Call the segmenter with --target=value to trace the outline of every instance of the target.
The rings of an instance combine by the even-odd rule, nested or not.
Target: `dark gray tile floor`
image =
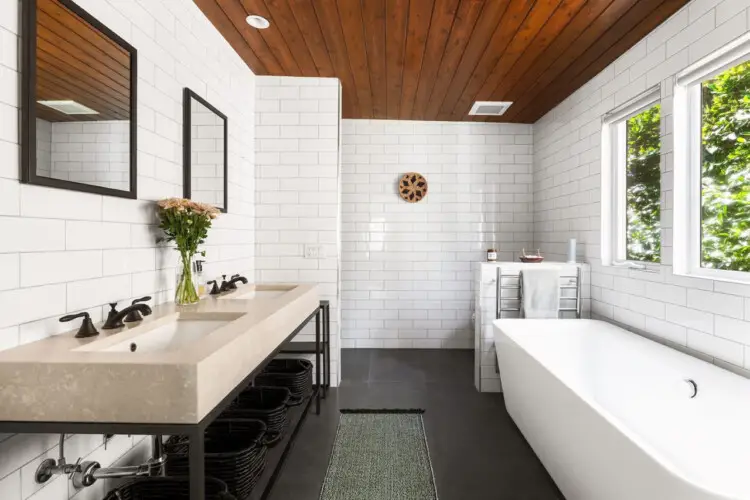
[[[326,471],[341,408],[423,408],[426,431],[440,500],[564,500],[505,410],[501,394],[478,393],[473,384],[473,351],[447,350],[359,350],[342,350],[342,386],[330,392],[318,417],[312,410],[303,426],[270,498],[274,500],[317,500]],[[352,495],[351,500],[369,500]]]

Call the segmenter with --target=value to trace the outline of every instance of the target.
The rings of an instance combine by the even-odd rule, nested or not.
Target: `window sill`
[[[750,272],[732,271],[709,269],[702,269],[685,272],[672,271],[675,276],[676,276],[722,282],[745,285],[750,285]]]
[[[606,267],[610,267],[631,270],[637,272],[649,273],[654,274],[659,274],[661,271],[661,264],[650,263],[646,264],[646,263],[631,261],[624,261],[620,262],[612,262],[603,265]]]

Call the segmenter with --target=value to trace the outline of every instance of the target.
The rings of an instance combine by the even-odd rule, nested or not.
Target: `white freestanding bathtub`
[[[567,500],[750,500],[750,380],[604,322],[591,320],[544,320],[504,319],[495,321],[495,340],[507,410],[554,480]]]

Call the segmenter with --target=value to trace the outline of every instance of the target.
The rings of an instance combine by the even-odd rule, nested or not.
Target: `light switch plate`
[[[318,259],[325,258],[325,252],[324,248],[320,245],[305,245],[304,250],[304,257],[307,259]]]

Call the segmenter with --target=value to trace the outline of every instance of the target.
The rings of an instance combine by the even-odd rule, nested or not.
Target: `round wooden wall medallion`
[[[399,182],[399,193],[402,199],[410,203],[415,203],[420,201],[427,195],[428,187],[427,181],[421,174],[414,172],[409,172],[402,176]]]

